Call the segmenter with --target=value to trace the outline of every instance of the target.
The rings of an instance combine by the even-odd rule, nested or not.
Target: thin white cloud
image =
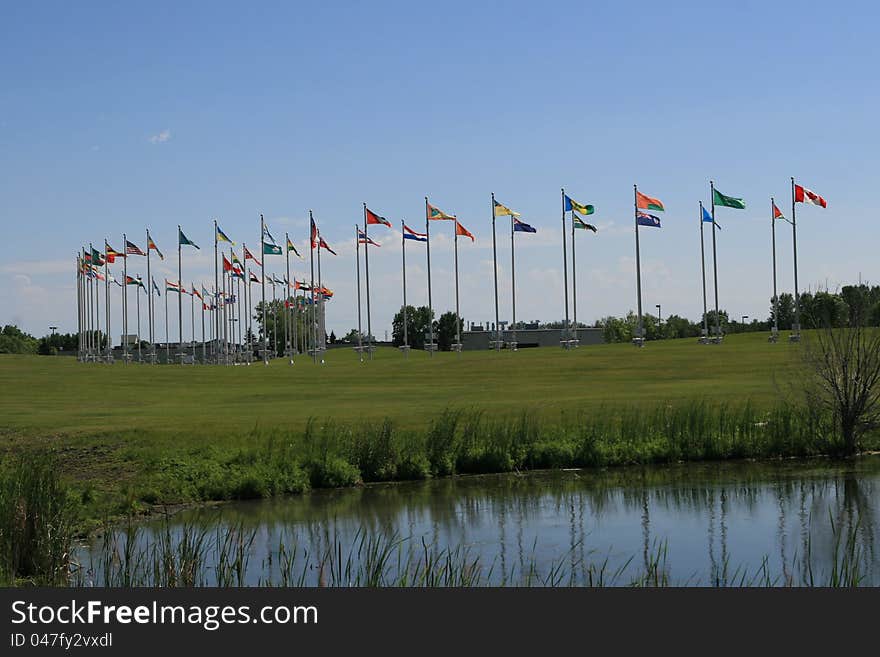
[[[157,144],[164,143],[170,140],[171,136],[170,129],[166,128],[157,134],[150,136],[149,141],[153,144]]]

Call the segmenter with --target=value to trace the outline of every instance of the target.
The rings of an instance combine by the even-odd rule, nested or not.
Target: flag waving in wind
[[[637,208],[645,210],[664,211],[663,203],[658,199],[650,197],[640,192],[636,192],[637,202]]]
[[[745,209],[745,204],[743,199],[724,195],[714,188],[713,202],[716,205],[738,209]]]
[[[427,205],[427,213],[428,219],[433,220],[455,220],[455,217],[444,212],[429,203]]]
[[[155,278],[152,278],[152,287],[155,292],[157,296],[161,296],[160,290],[155,280]]]
[[[267,227],[264,222],[263,229],[263,239],[264,241],[268,239],[269,242],[274,245],[276,242],[274,238],[271,235]]]
[[[183,232],[179,228],[179,245],[189,245],[195,247],[197,250],[201,248],[185,236]]]
[[[597,228],[593,225],[586,222],[580,217],[575,214],[572,214],[573,222],[573,227],[576,229],[580,229],[589,230],[595,233],[597,232]]]
[[[287,241],[287,250],[288,252],[292,251],[298,258],[303,259],[303,256],[298,252],[290,238],[288,236]]]
[[[824,198],[812,191],[799,185],[795,184],[794,191],[795,189],[795,202],[798,202],[815,205],[827,208],[827,203]]]
[[[382,246],[374,241],[369,237],[359,228],[357,228],[358,243],[363,244],[367,244],[379,247]]]
[[[319,248],[322,248],[334,255],[337,255],[337,253],[331,249],[324,239],[319,234]]]
[[[125,244],[126,254],[129,255],[134,255],[145,256],[145,253],[139,249],[139,247],[130,241],[126,240]]]
[[[221,229],[218,224],[217,229],[217,234],[216,236],[218,241],[224,241],[229,243],[235,246],[235,242],[228,238],[228,237]]]
[[[455,231],[457,235],[468,237],[473,241],[475,241],[474,235],[465,228],[455,219]]]
[[[787,221],[783,214],[775,204],[775,203],[776,202],[772,203],[773,209],[773,220],[782,219]]]
[[[516,232],[537,233],[536,229],[530,225],[514,217],[513,220],[513,230]]]
[[[384,225],[387,227],[391,227],[390,222],[385,218],[374,213],[367,207],[365,212],[366,218],[366,224],[379,224]]]
[[[594,206],[581,204],[575,201],[566,195],[564,203],[564,211],[575,211],[585,215],[593,214],[595,210]]]
[[[413,230],[404,224],[403,229],[403,238],[409,240],[425,243],[428,239],[427,234],[423,233],[419,233]]]
[[[255,257],[247,248],[245,245],[244,250],[245,261],[246,260],[250,259],[253,260],[258,266],[262,266],[261,264]]]
[[[661,223],[659,217],[646,213],[642,212],[638,212],[637,217],[637,224],[641,226],[661,228]]]
[[[496,200],[492,200],[494,204],[493,209],[495,217],[502,216],[512,216],[517,217],[521,214],[512,210],[500,203]]]
[[[164,256],[152,238],[153,237],[149,237],[147,245],[149,250],[155,250],[160,259],[164,261]]]

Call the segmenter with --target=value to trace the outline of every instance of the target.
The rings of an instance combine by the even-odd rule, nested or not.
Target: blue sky
[[[40,335],[53,323],[68,331],[76,326],[73,261],[78,246],[107,239],[120,250],[124,231],[143,247],[146,226],[168,257],[158,274],[176,278],[176,225],[204,248],[184,258],[184,280],[212,281],[212,217],[235,241],[257,245],[261,212],[276,237],[288,230],[298,245],[306,245],[309,208],[338,257],[322,259],[325,283],[337,293],[328,307],[328,327],[340,333],[356,325],[354,224],[362,219],[361,202],[395,222],[395,232],[379,227],[371,235],[384,245],[370,253],[374,333],[382,337],[401,301],[399,219],[423,227],[424,197],[458,218],[478,239],[460,244],[462,316],[478,322],[494,317],[489,194],[520,212],[539,233],[517,236],[517,318],[554,320],[563,316],[559,189],[597,208],[598,234],[578,234],[578,319],[625,313],[636,306],[631,185],[665,202],[662,230],[642,229],[644,305],[697,319],[701,310],[698,200],[707,200],[710,177],[723,193],[746,198],[746,211],[719,210],[719,304],[734,316],[766,317],[771,293],[769,196],[790,215],[789,175],[827,198],[828,209],[798,206],[799,279],[803,288],[880,279],[876,250],[880,234],[872,203],[877,177],[877,7],[868,3],[833,4],[742,2],[727,6],[704,3],[256,3],[3,3],[0,47],[0,193],[6,257],[0,267],[0,324],[13,323]],[[453,308],[451,223],[432,223],[433,291],[437,313]],[[426,303],[424,260],[418,245],[409,245],[409,302]],[[510,316],[510,235],[498,229],[503,318]],[[791,232],[782,224],[778,237],[780,290],[791,290]]]

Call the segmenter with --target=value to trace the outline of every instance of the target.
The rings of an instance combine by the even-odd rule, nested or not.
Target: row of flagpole
[[[261,282],[262,360],[268,366],[269,358],[265,257],[282,253],[260,214],[262,258],[260,262],[242,244],[244,265],[231,249],[229,262],[222,254],[223,273],[221,282],[219,241],[233,243],[214,221],[214,300],[223,299],[223,304],[208,304],[193,283],[191,304],[192,362],[196,361],[194,296],[202,299],[202,362],[208,361],[204,311],[214,311],[211,342],[213,362],[220,364],[243,358],[249,363],[253,354],[251,321],[254,309],[250,283]],[[284,355],[293,365],[296,352],[307,351],[316,363],[326,348],[324,304],[329,292],[323,285],[321,273],[321,249],[334,253],[322,238],[310,210],[310,297],[309,330],[300,345],[298,333],[296,290],[302,286],[291,283],[289,252],[301,257],[286,233],[286,277],[280,282],[273,274],[273,353],[278,353],[276,283],[288,286],[283,305]],[[702,342],[721,342],[718,286],[716,205],[744,210],[744,200],[719,193],[710,180],[710,211],[699,201],[703,316]],[[132,255],[146,256],[148,282],[152,289],[147,292],[149,362],[156,362],[155,305],[151,292],[160,293],[151,272],[150,252],[154,250],[165,260],[147,229],[147,250],[143,252],[123,234],[124,250],[116,253],[105,240],[104,273],[105,332],[108,340],[102,357],[112,361],[110,333],[111,321],[109,264],[120,255],[123,259],[124,290],[122,298],[123,361],[130,362],[127,285],[144,288],[142,279],[128,276],[127,258]],[[567,348],[578,344],[575,229],[598,230],[582,218],[595,212],[595,207],[573,201],[562,188],[562,236],[565,321],[560,344]],[[426,243],[427,283],[429,317],[433,320],[430,225],[433,220],[454,221],[453,243],[456,329],[452,350],[462,351],[458,258],[458,236],[475,237],[459,223],[456,214],[448,214],[431,205],[425,196],[425,233],[414,232],[402,219],[403,317],[403,353],[409,351],[406,298],[406,241]],[[363,204],[363,229],[356,225],[357,294],[358,312],[358,353],[373,358],[369,261],[369,246],[380,246],[369,237],[369,225],[391,226],[390,222]],[[89,256],[77,257],[77,271],[81,274],[87,261],[90,280],[77,286],[78,320],[81,353],[98,360],[100,327],[96,259],[99,266],[101,255],[91,243]],[[505,344],[499,316],[496,217],[509,215],[511,246],[511,338],[506,344],[516,350],[515,232],[535,233],[535,228],[517,218],[521,215],[498,202],[491,194],[495,307],[494,348],[499,349]],[[642,303],[640,226],[661,228],[660,218],[646,211],[665,211],[662,201],[642,194],[634,184],[637,310],[638,318],[634,342],[641,345],[645,338]],[[792,218],[795,316],[792,339],[799,339],[800,329],[795,206],[799,202],[827,207],[823,198],[796,184],[792,177]],[[167,292],[178,292],[178,359],[184,364],[182,293],[187,293],[182,282],[182,246],[199,247],[178,228],[178,283],[166,283],[166,360],[170,361],[168,334]],[[714,290],[714,336],[709,337],[704,234],[705,222],[712,222],[712,243]],[[777,340],[778,323],[775,221],[780,218],[787,221],[771,197],[773,300],[774,323],[771,340]],[[360,244],[364,249],[367,332],[364,346],[361,319]],[[569,314],[567,232],[566,213],[571,212],[572,318]],[[138,289],[137,304],[137,358],[141,361],[140,294]],[[429,322],[426,349],[432,355],[436,348],[433,321]],[[242,348],[241,281],[248,324]],[[251,258],[261,267],[259,282],[245,263]],[[318,299],[315,293],[315,249],[317,253]],[[290,287],[294,287],[294,302],[290,301]],[[230,343],[235,344],[235,353],[230,354]]]
[[[183,246],[200,247],[186,237],[178,225],[178,279],[176,283],[165,279],[165,338],[166,362],[171,362],[167,296],[170,291],[178,294],[178,358],[180,362],[196,362],[195,296],[202,301],[202,362],[208,362],[204,312],[214,312],[211,341],[213,363],[229,363],[231,358],[250,362],[253,351],[251,320],[253,301],[250,283],[261,282],[263,319],[263,359],[267,364],[269,358],[265,287],[265,258],[261,263],[261,276],[258,282],[253,272],[239,261],[234,250],[230,250],[230,261],[219,250],[219,241],[231,242],[214,220],[215,238],[215,285],[212,293],[193,284],[190,293],[183,284]],[[147,250],[143,251],[123,234],[124,251],[116,252],[105,239],[103,255],[90,244],[89,252],[77,255],[77,294],[80,359],[113,362],[109,282],[113,281],[122,288],[122,349],[124,362],[130,362],[128,318],[128,285],[137,285],[137,359],[142,362],[140,314],[140,290],[147,292],[149,362],[156,363],[155,306],[152,293],[161,294],[153,276],[150,257],[153,250],[165,260],[147,229]],[[294,354],[299,350],[296,312],[301,304],[295,290],[311,290],[313,337],[311,344],[302,344],[301,349],[318,355],[325,349],[323,307],[332,292],[323,287],[320,276],[320,252],[318,256],[319,278],[317,303],[314,277],[309,285],[290,278],[290,251],[301,257],[286,233],[286,276],[282,282],[272,275],[273,295],[273,347],[277,353],[278,325],[278,304],[275,290],[277,283],[287,287],[283,304],[284,354],[294,364]],[[191,295],[192,354],[187,354],[183,340],[183,319],[182,296],[185,292]],[[149,292],[139,275],[135,278],[128,275],[128,256],[146,256]],[[264,256],[281,254],[281,249],[269,232],[261,214],[262,250]],[[101,351],[99,341],[100,333],[98,280],[105,282],[104,300],[105,308],[104,331],[105,349]],[[117,256],[123,258],[123,283],[114,280],[108,268]],[[334,253],[320,235],[312,219],[313,246]],[[244,282],[244,299],[248,322],[243,344],[241,333],[244,329],[241,314],[241,282]],[[256,259],[243,243],[243,260]],[[219,268],[221,259],[223,264],[222,282]],[[230,352],[230,343],[235,345],[235,354]],[[291,302],[290,287],[295,291]],[[319,326],[322,332],[319,340],[317,330]],[[100,271],[101,263],[104,267],[103,276]]]

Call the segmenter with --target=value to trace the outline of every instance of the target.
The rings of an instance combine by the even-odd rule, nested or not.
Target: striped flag
[[[429,220],[455,220],[455,217],[444,212],[438,208],[428,203],[427,206],[427,216]]]
[[[148,239],[148,250],[155,250],[160,259],[164,261],[164,256],[155,243],[151,236]]]
[[[245,260],[251,259],[252,260],[259,266],[263,266],[261,264],[249,250],[245,246],[244,249]]]
[[[403,229],[403,238],[410,240],[424,243],[428,241],[427,233],[419,233],[413,230],[404,224]]]
[[[126,255],[135,255],[144,256],[147,254],[138,248],[139,247],[130,241],[126,240],[125,245]]]
[[[288,236],[287,241],[287,250],[288,252],[292,251],[298,258],[303,259],[304,259],[302,255],[298,252],[291,240],[290,240]]]
[[[229,243],[235,246],[235,242],[230,239],[222,230],[218,224],[217,229],[217,241],[224,241]]]
[[[369,244],[378,247],[382,246],[377,243],[367,236],[363,231],[358,228],[357,231],[358,243],[363,244]]]

